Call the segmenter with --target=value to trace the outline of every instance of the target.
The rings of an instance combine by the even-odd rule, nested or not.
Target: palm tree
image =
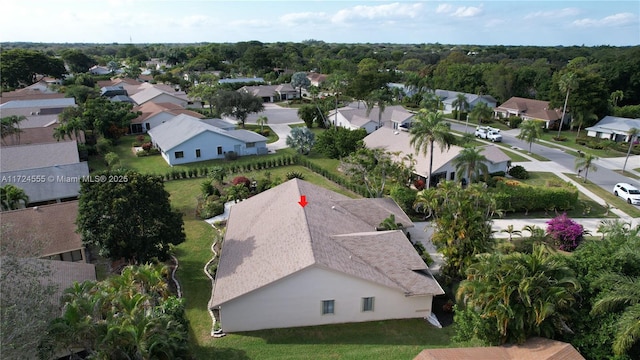
[[[611,103],[612,103],[614,107],[616,107],[618,102],[624,98],[624,92],[620,90],[615,90],[617,91],[612,92],[610,96]]]
[[[384,219],[379,225],[377,229],[382,231],[385,230],[397,230],[402,228],[404,226],[400,223],[397,223],[394,214],[390,214],[390,216],[389,217]]]
[[[518,230],[515,230],[513,225],[511,224],[507,226],[507,228],[500,231],[502,233],[507,233],[509,236],[509,240],[511,243],[512,239],[512,236],[515,235],[521,236],[522,234],[522,232]]]
[[[3,144],[7,145],[6,142],[5,137],[11,137],[14,141],[15,145],[20,143],[20,134],[22,131],[20,128],[20,122],[26,120],[26,116],[10,115],[12,116],[3,117],[0,121],[1,126],[0,131]]]
[[[628,130],[627,134],[629,138],[629,146],[628,150],[623,167],[622,172],[623,175],[625,172],[626,167],[628,159],[630,155],[634,142],[634,140],[636,140],[640,134],[640,129],[634,127]]]
[[[466,270],[467,278],[461,282],[456,297],[465,303],[467,307],[480,313],[481,318],[488,319],[487,324],[500,339],[500,343],[511,342],[523,343],[529,336],[553,336],[556,331],[561,328],[575,300],[575,294],[580,291],[580,284],[563,260],[544,245],[535,245],[531,254],[526,254],[517,252],[508,254],[490,254],[482,255]]]
[[[471,119],[476,120],[477,120],[479,126],[480,124],[481,126],[482,120],[486,120],[490,119],[493,113],[492,109],[485,103],[481,102],[478,104],[471,110],[470,115]]]
[[[575,117],[572,118],[572,128],[576,122],[578,124],[578,128],[576,138],[579,138],[582,125],[583,127],[585,123],[585,122],[593,120],[598,120],[598,118],[596,114],[595,114],[590,110],[585,110],[581,111],[575,111]]]
[[[331,92],[333,92],[335,100],[335,113],[334,126],[337,122],[338,108],[338,103],[339,97],[347,84],[347,75],[343,72],[335,72],[328,76],[324,84],[325,84]]]
[[[378,128],[382,127],[381,117],[383,112],[385,111],[386,105],[390,103],[391,101],[388,91],[386,88],[382,89],[375,90],[370,93],[368,98],[365,102],[367,108],[366,113],[367,118],[375,106],[376,104],[378,108]]]
[[[616,321],[616,329],[613,346],[614,354],[619,355],[624,355],[640,338],[640,277],[630,277],[614,273],[605,273],[600,276],[596,282],[596,286],[610,288],[608,292],[595,303],[591,311],[591,315],[605,314],[623,308],[622,314]]]
[[[559,138],[563,123],[566,112],[567,104],[569,96],[571,90],[575,90],[578,85],[578,81],[576,77],[575,73],[570,72],[562,75],[559,82],[559,86],[561,91],[566,92],[566,95],[562,115],[559,126],[558,133],[558,138]]]
[[[482,154],[482,150],[475,147],[469,147],[462,150],[457,157],[452,161],[456,169],[456,176],[462,180],[465,176],[469,183],[472,183],[474,178],[478,178],[482,174],[484,175],[485,181],[488,176],[487,158]]]
[[[529,145],[529,153],[531,153],[532,143],[538,140],[542,135],[542,129],[538,121],[532,120],[526,120],[520,124],[520,132],[517,136],[518,139],[526,141]]]
[[[256,123],[261,126],[261,134],[263,131],[263,126],[266,124],[268,124],[268,117],[263,115],[262,115],[257,118]]]
[[[246,198],[249,196],[249,191],[245,185],[243,184],[238,184],[228,188],[226,196],[227,196],[227,201],[232,201],[237,202]]]
[[[575,166],[576,170],[585,170],[584,179],[583,183],[586,183],[589,170],[597,171],[597,167],[593,162],[599,158],[586,152],[583,156],[580,156],[575,159]]]
[[[422,94],[422,99],[420,105],[421,107],[431,111],[437,111],[441,109],[441,105],[442,103],[440,98],[438,97],[434,91],[428,90]]]
[[[450,124],[444,121],[443,115],[440,111],[434,112],[430,112],[422,108],[414,117],[414,121],[410,131],[411,138],[410,145],[414,147],[418,154],[421,150],[425,157],[428,151],[430,156],[427,186],[428,189],[432,180],[432,173],[434,150],[434,144],[437,143],[442,151],[449,149],[451,145],[455,143],[455,137],[450,131]]]
[[[460,120],[460,116],[461,112],[465,111],[469,105],[469,104],[466,97],[464,93],[459,93],[456,95],[456,99],[452,102],[452,106],[457,110],[457,120]]]
[[[24,190],[11,184],[7,184],[7,185],[0,187],[0,201],[2,210],[14,210],[20,207],[21,201],[25,206],[29,203],[29,198],[24,191]]]

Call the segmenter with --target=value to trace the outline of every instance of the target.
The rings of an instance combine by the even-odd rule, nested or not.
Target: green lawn
[[[411,359],[425,348],[451,347],[450,337],[454,334],[454,325],[440,329],[434,328],[423,319],[410,319],[320,326],[312,327],[266,330],[234,334],[218,339],[207,338],[199,342],[194,354],[197,359],[209,359],[213,358],[228,359],[377,359]]]
[[[271,143],[278,141],[279,137],[278,136],[275,132],[271,131],[270,131],[267,142],[268,144]],[[245,129],[250,131],[261,130],[261,125],[245,124]],[[263,128],[265,128],[268,130],[270,130],[267,123]],[[240,126],[238,129],[242,129]]]
[[[611,191],[607,191],[599,186],[592,183],[593,182],[587,181],[585,184],[583,178],[578,178],[576,174],[566,173],[564,174],[569,177],[578,182],[587,189],[600,197],[608,203],[624,212],[628,215],[635,218],[640,217],[640,209],[638,206],[629,204],[625,201],[619,197],[615,196]]]
[[[577,131],[565,130],[561,132],[561,136],[565,137],[566,141],[557,141],[552,139],[558,135],[558,131],[550,131],[546,133],[543,133],[542,140],[545,140],[552,144],[568,147],[573,149],[576,151],[567,151],[576,157],[578,155],[577,151],[579,150],[586,153],[589,153],[601,158],[625,156],[626,153],[613,150],[608,150],[594,149],[575,143]],[[585,133],[583,129],[580,133],[584,136]],[[549,146],[553,145],[543,144]]]

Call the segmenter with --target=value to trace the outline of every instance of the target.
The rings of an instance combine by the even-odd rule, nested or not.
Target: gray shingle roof
[[[443,294],[442,289],[428,272],[427,267],[401,231],[390,231],[376,232],[373,228],[391,214],[408,226],[414,226],[399,207],[390,199],[361,199],[355,200],[298,179],[294,179],[235,205],[231,210],[217,272],[215,286],[210,307],[214,307],[251,292],[311,266],[319,266],[395,289],[405,294]],[[297,203],[303,194],[309,203],[303,208]]]
[[[626,134],[631,128],[635,128],[640,129],[640,119],[633,119],[620,117],[610,116],[605,116],[605,117],[598,122],[598,123],[591,127],[586,128],[587,131],[593,131],[605,133],[619,133]]]
[[[244,130],[237,130],[227,131],[204,122],[196,118],[183,114],[181,114],[152,129],[148,132],[153,139],[165,152],[170,150],[199,134],[207,132],[213,133],[245,142],[251,142],[266,141],[266,138],[256,133]]]
[[[0,171],[4,172],[47,167],[57,165],[65,165],[79,162],[79,156],[76,141],[63,141],[40,144],[11,146],[2,148],[2,156],[0,156]]]
[[[75,98],[55,98],[53,99],[45,99],[23,100],[15,100],[0,104],[0,110],[10,109],[29,108],[67,107],[75,105]]]
[[[29,197],[30,203],[35,203],[60,199],[73,198],[78,196],[80,189],[80,184],[78,179],[89,174],[89,170],[87,162],[80,162],[64,165],[59,165],[40,168],[2,172],[2,176],[9,180],[1,185],[12,184],[24,190]],[[47,179],[43,182],[28,182],[20,179]]]

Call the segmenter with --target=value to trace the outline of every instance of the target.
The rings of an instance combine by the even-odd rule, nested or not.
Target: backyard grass
[[[550,130],[549,132],[543,133],[541,139],[547,141],[545,145],[558,148],[561,146],[572,148],[576,152],[566,151],[576,156],[578,150],[585,153],[589,153],[601,158],[618,157],[626,155],[626,153],[614,150],[594,149],[576,143],[577,131],[573,131],[565,130],[561,132],[561,136],[567,139],[564,141],[557,141],[552,139],[558,135],[559,132]],[[585,131],[581,131],[581,135],[585,135]],[[552,146],[555,144],[559,146]]]
[[[616,196],[610,191],[605,190],[599,186],[592,183],[593,182],[588,181],[584,183],[584,179],[576,177],[577,175],[569,173],[565,173],[565,175],[571,178],[595,194],[600,197],[606,202],[626,213],[628,215],[635,218],[640,217],[640,209],[638,206],[629,204],[621,198]]]
[[[269,128],[268,124],[263,126],[263,128],[265,128],[270,131],[270,133],[268,137],[267,135],[267,144],[272,143],[278,141],[279,138],[277,134]],[[261,125],[245,124],[245,130],[253,131],[257,130],[261,130]],[[243,128],[238,128],[241,129]]]

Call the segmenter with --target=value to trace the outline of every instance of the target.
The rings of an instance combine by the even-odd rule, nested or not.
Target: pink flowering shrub
[[[566,213],[565,213],[552,219],[547,222],[548,225],[546,231],[548,236],[552,238],[556,246],[561,250],[570,252],[576,249],[583,239],[584,230],[582,225],[581,225],[567,217]]]

